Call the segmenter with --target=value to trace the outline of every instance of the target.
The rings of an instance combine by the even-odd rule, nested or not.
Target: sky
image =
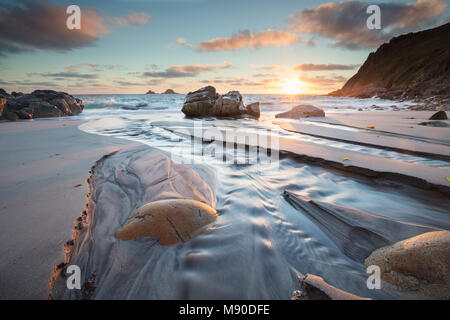
[[[0,87],[10,92],[30,92],[36,89],[53,89],[75,94],[140,94],[151,90],[158,93],[170,88],[180,93],[186,93],[207,85],[213,85],[221,94],[234,89],[249,94],[324,94],[340,88],[362,65],[370,52],[397,35],[431,28],[450,21],[449,0],[372,1],[230,0],[112,0],[63,1],[39,0],[0,0]],[[81,10],[81,29],[68,30],[66,22],[70,15],[66,13],[68,5],[78,5]],[[368,5],[379,5],[381,16],[381,29],[368,29],[366,22],[371,14],[366,12]]]

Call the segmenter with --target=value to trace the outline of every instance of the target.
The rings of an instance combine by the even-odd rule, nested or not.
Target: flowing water
[[[314,199],[365,211],[403,221],[435,227],[450,229],[450,200],[441,194],[389,181],[373,179],[305,163],[293,154],[281,154],[275,163],[240,164],[222,161],[223,157],[233,156],[234,150],[224,150],[224,154],[211,153],[212,143],[198,143],[192,146],[190,138],[175,134],[172,130],[193,126],[195,120],[185,118],[180,111],[185,95],[92,95],[79,97],[85,102],[85,111],[78,117],[89,120],[79,128],[90,133],[116,136],[144,143],[163,151],[180,161],[194,153],[201,156],[201,165],[211,167],[216,174],[217,192],[216,209],[220,216],[211,228],[213,232],[197,237],[187,243],[167,248],[159,247],[149,254],[149,261],[155,264],[152,284],[146,292],[146,298],[289,299],[298,285],[297,276],[309,273],[321,276],[329,283],[354,294],[376,298],[390,298],[388,294],[380,290],[368,290],[366,284],[367,276],[365,266],[348,258],[336,246],[309,218],[291,206],[283,197],[282,192],[287,189]],[[447,168],[449,164],[443,161],[313,137],[281,130],[272,123],[275,113],[288,110],[295,105],[308,103],[321,107],[328,113],[375,109],[391,110],[394,103],[398,109],[406,108],[409,104],[376,99],[360,99],[305,96],[261,95],[243,95],[246,103],[261,101],[261,119],[205,119],[201,125],[242,132],[254,132],[260,130],[272,130],[283,136],[403,161]]]

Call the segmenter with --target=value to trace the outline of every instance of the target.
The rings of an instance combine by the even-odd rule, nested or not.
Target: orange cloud
[[[231,67],[231,63],[227,62],[222,63],[224,64],[214,65],[201,65],[197,64],[187,65],[172,66],[165,70],[166,71],[158,72],[149,71],[142,74],[146,77],[167,78],[174,78],[193,77],[197,75],[202,72],[211,71],[222,69],[226,69]]]
[[[288,45],[300,41],[300,37],[298,35],[284,31],[272,30],[268,29],[252,35],[248,30],[238,32],[234,34],[229,38],[217,38],[202,42],[195,48],[199,51],[213,51],[236,50],[244,48],[255,49],[262,47]]]

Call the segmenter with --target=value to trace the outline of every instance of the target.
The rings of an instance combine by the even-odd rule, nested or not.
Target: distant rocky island
[[[398,100],[414,100],[427,102],[441,108],[448,109],[450,101],[450,41],[446,40],[450,33],[450,22],[435,28],[419,32],[402,35],[394,38],[379,47],[376,52],[370,53],[368,57],[357,73],[339,90],[328,94],[334,96],[346,96],[362,98],[367,98],[375,96],[385,99]]]
[[[162,94],[180,94],[176,92],[172,89],[167,89],[167,90],[161,93]],[[151,90],[150,90],[145,94],[157,94],[157,93]]]
[[[51,90],[36,90],[29,94],[26,94],[13,92],[9,94],[4,90],[0,88],[0,120],[7,120],[14,121],[18,119],[27,119],[49,117],[70,116],[80,114],[84,108],[83,101],[64,92],[58,92]]]
[[[179,94],[174,91],[175,90],[170,89],[168,89],[161,94]]]

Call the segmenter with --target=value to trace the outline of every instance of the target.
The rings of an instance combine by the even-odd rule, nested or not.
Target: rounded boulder
[[[196,200],[188,199],[170,199],[168,200],[159,200],[148,203],[135,210],[130,218],[116,231],[115,236],[119,239],[124,241],[137,239],[145,237],[151,237],[159,239],[160,245],[171,245],[188,241],[199,233],[199,229],[215,221],[217,217],[217,213],[213,208],[206,204]]]

